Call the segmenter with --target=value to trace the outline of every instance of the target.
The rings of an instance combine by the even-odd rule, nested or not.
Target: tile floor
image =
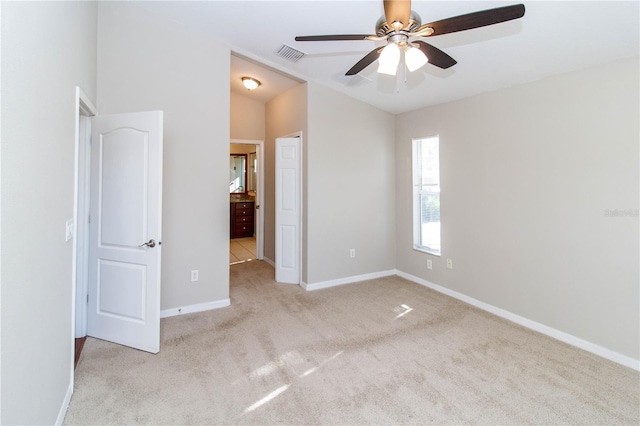
[[[256,259],[256,241],[254,237],[249,238],[240,238],[230,239],[230,264],[240,263],[251,259]]]

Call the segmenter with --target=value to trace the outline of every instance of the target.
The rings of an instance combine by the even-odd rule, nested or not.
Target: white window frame
[[[437,247],[428,245],[424,245],[421,239],[422,223],[422,215],[421,196],[425,194],[441,193],[440,186],[440,174],[438,171],[438,184],[430,189],[424,189],[420,181],[422,171],[419,166],[419,144],[425,140],[435,140],[438,144],[438,153],[439,151],[439,135],[434,136],[417,138],[412,139],[412,192],[413,214],[413,249],[433,255],[437,256],[441,256],[441,240],[440,233],[441,227],[438,221],[438,236]],[[440,158],[438,158],[438,170],[439,168]],[[438,215],[441,213],[439,208]]]

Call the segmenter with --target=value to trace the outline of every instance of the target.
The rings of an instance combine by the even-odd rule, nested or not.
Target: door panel
[[[101,172],[100,181],[102,186],[100,190],[102,194],[99,207],[101,214],[100,242],[102,246],[114,245],[124,247],[136,248],[144,239],[147,234],[147,214],[146,209],[148,196],[148,134],[134,129],[125,128],[103,135],[100,142],[101,156]],[[118,200],[118,202],[109,202],[109,200]],[[127,176],[126,180],[119,177]]]
[[[281,268],[289,270],[294,269],[296,265],[295,258],[295,254],[293,249],[296,247],[296,230],[295,226],[283,225],[280,229],[282,245],[283,248],[280,253],[281,255],[281,260],[280,264]]]
[[[92,127],[91,186],[89,272],[88,335],[154,353],[159,352],[160,338],[160,303],[162,172],[162,111],[94,117]],[[153,239],[155,244],[144,245]]]
[[[296,173],[296,169],[281,169],[280,172],[281,192],[282,196],[280,208],[282,213],[295,213],[296,199],[296,184],[295,186]]]
[[[146,288],[146,266],[105,260],[100,260],[98,265],[97,300],[97,310],[99,314],[119,318],[125,322],[130,321],[144,322],[146,313],[144,309]]]

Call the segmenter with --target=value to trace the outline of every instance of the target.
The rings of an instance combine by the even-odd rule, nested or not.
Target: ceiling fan
[[[429,23],[422,25],[420,16],[411,9],[411,0],[384,0],[384,15],[376,22],[376,35],[359,34],[296,36],[295,41],[351,41],[358,40],[387,41],[387,46],[377,47],[365,56],[346,72],[347,76],[354,75],[363,70],[375,61],[379,60],[378,72],[395,76],[400,60],[401,53],[404,52],[406,68],[410,71],[415,71],[427,63],[443,69],[449,68],[458,62],[441,50],[430,44],[416,39],[426,37],[435,36],[487,26],[520,18],[524,16],[525,8],[523,4],[519,4],[502,7],[466,14]]]

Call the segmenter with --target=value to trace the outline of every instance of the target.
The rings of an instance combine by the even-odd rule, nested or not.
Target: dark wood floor
[[[86,336],[84,337],[75,339],[75,359],[74,368],[76,368],[78,364],[81,352],[82,352],[83,347],[86,340]]]

